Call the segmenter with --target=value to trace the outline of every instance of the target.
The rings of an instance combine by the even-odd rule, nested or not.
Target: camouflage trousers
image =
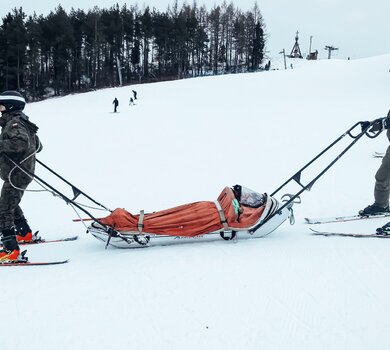
[[[376,179],[374,192],[375,204],[382,207],[386,207],[389,205],[390,187],[390,146],[389,146],[382,161],[382,163],[375,176],[375,180]]]
[[[24,193],[24,190],[15,189],[9,182],[5,181],[1,190],[0,203],[0,231],[14,226],[14,221],[23,218],[23,212],[19,205],[20,202]],[[21,186],[19,187],[24,189],[28,186]]]

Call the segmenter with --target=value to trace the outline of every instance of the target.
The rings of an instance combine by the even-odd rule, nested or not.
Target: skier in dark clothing
[[[131,96],[130,98],[129,103],[129,105],[135,105],[134,100]]]
[[[134,100],[138,99],[137,98],[137,91],[133,90],[132,89]]]
[[[374,203],[359,211],[359,215],[364,216],[375,215],[382,214],[390,212],[389,206],[390,186],[390,146],[389,146],[383,158],[381,165],[377,171],[375,177],[374,199],[375,199]],[[386,118],[381,118],[376,121],[375,122],[369,131],[374,132],[380,131],[387,128],[387,137],[390,141],[390,110]],[[390,223],[377,230],[382,232],[382,234],[385,230],[387,234],[390,234]]]
[[[0,252],[0,263],[9,262],[13,262],[24,259],[20,256],[20,251],[18,242],[30,242],[37,238],[32,232],[19,205],[25,190],[32,180],[32,177],[20,169],[11,162],[8,157],[22,165],[28,172],[33,173],[35,169],[35,154],[42,149],[37,133],[38,128],[34,123],[30,122],[28,118],[22,111],[25,105],[25,101],[21,94],[16,91],[5,91],[0,96],[0,109],[1,113],[0,122],[1,129],[0,140],[0,177],[4,181],[0,197],[0,228],[2,236],[1,240],[4,248]]]
[[[114,108],[114,113],[118,112],[117,111],[117,108],[119,104],[119,102],[117,98],[115,96],[114,102],[113,100]]]

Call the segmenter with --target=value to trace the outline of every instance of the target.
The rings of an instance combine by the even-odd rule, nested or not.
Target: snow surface
[[[371,156],[374,151],[384,152],[389,143],[383,133],[376,139],[363,138],[314,185],[311,191],[302,194],[302,204],[295,206],[296,225],[292,226],[287,222],[267,238],[225,242],[199,243],[131,250],[109,248],[85,232],[83,224],[71,222],[77,214],[61,200],[48,193],[26,193],[22,205],[31,225],[49,239],[78,233],[81,238],[75,242],[27,247],[30,260],[71,259],[66,265],[48,267],[4,268],[0,271],[2,284],[0,333],[2,350],[139,349],[388,349],[390,345],[390,240],[313,237],[303,217],[353,214],[373,201],[374,175],[381,161]],[[45,149],[37,157],[88,194],[111,209],[123,207],[132,212],[159,210],[199,200],[215,200],[224,186],[238,183],[261,192],[270,193],[356,122],[385,116],[390,108],[390,55],[351,61],[327,60],[315,62],[295,60],[292,69],[249,74],[230,75],[107,89],[29,104],[25,111],[40,127],[39,133]],[[369,221],[322,225],[322,228],[349,231],[370,231],[385,223],[386,218]],[[67,189],[38,165],[36,173],[63,191]],[[127,105],[133,88],[138,91],[137,106]],[[120,100],[119,114],[112,113],[114,96]],[[332,160],[343,148],[337,148],[327,160]],[[342,142],[345,147],[352,139],[346,136]],[[36,183],[28,189],[41,189]]]

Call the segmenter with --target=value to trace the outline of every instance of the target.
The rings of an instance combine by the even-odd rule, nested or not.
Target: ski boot
[[[21,259],[20,249],[9,250],[4,248],[5,249],[0,250],[0,264],[2,263],[19,262]]]
[[[38,236],[38,231],[33,234],[31,229],[28,224],[26,219],[23,216],[23,218],[16,220],[15,219],[16,233],[16,238],[18,243],[33,243],[41,240],[41,236]]]
[[[27,258],[24,257],[25,251],[22,255],[20,252],[20,249],[16,239],[14,227],[2,230],[2,235],[1,240],[3,244],[3,248],[0,252],[0,263],[10,263],[27,262]]]
[[[390,213],[390,211],[389,206],[385,207],[382,207],[375,204],[367,206],[365,209],[359,211],[359,215],[362,216],[369,216],[383,214]]]
[[[388,223],[383,226],[376,229],[376,234],[379,235],[390,235],[390,222]]]

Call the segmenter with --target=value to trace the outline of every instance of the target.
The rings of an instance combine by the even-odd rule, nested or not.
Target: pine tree
[[[16,9],[16,8],[3,19],[2,32],[2,41],[5,45],[2,45],[3,62],[2,67],[3,73],[5,77],[4,88],[7,89],[14,89],[21,90],[24,85],[24,72],[26,61],[27,34],[24,22],[26,16],[22,9],[23,8]]]
[[[44,94],[42,84],[40,84],[41,78],[41,56],[40,51],[41,47],[42,35],[41,27],[39,24],[39,20],[36,14],[29,17],[26,23],[27,37],[27,44],[26,67],[26,75],[25,88],[27,93],[27,97],[29,97],[33,100],[40,99],[38,98]]]

